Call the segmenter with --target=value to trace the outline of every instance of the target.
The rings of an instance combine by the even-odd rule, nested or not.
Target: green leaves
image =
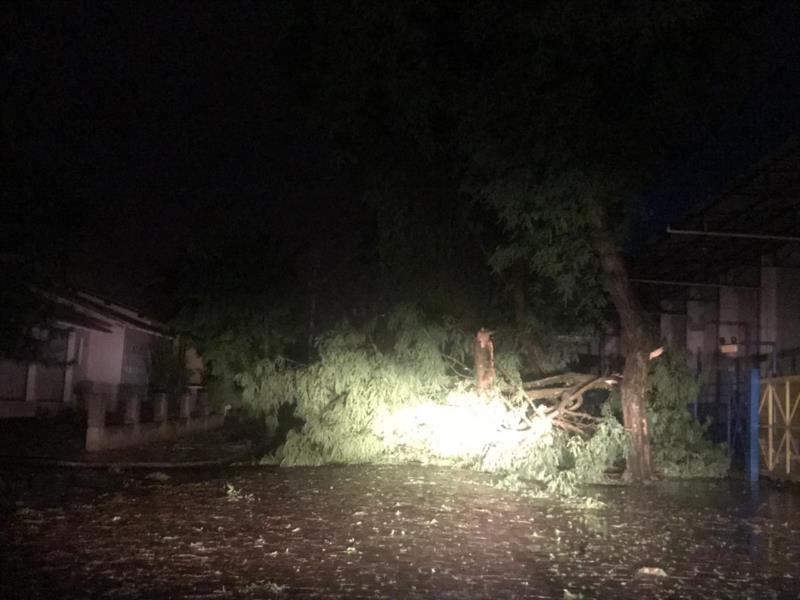
[[[648,416],[652,437],[654,460],[664,476],[677,478],[722,477],[726,475],[729,467],[729,460],[723,446],[714,444],[704,436],[709,423],[700,425],[688,409],[699,393],[699,384],[691,374],[685,354],[669,349],[653,363],[650,374],[650,390],[648,396]]]
[[[499,473],[511,480],[539,481],[552,493],[573,494],[578,484],[603,480],[605,469],[625,454],[627,439],[620,424],[607,412],[594,437],[586,441],[555,429],[546,417],[533,417],[534,427],[521,431],[509,424],[509,409],[500,396],[480,397],[470,392],[470,384],[453,374],[446,356],[460,363],[469,361],[471,337],[458,329],[452,318],[439,322],[427,321],[415,307],[400,304],[385,319],[389,342],[382,351],[373,343],[374,326],[371,322],[359,328],[344,323],[315,341],[320,359],[309,365],[299,365],[279,357],[263,359],[237,376],[245,404],[275,427],[281,405],[296,403],[295,415],[305,421],[300,431],[290,431],[283,446],[269,460],[286,466],[373,462],[416,462],[455,465]],[[498,351],[497,364],[509,381],[519,381],[519,363],[516,354]]]

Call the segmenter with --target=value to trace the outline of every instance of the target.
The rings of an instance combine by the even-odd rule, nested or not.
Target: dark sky
[[[264,236],[305,226],[311,217],[350,193],[345,181],[332,181],[338,176],[319,142],[307,143],[294,105],[290,58],[275,56],[274,41],[284,23],[249,2],[237,7],[223,3],[58,3],[51,4],[23,3],[12,6],[4,20],[9,37],[3,63],[10,82],[3,105],[4,161],[9,169],[5,239],[24,249],[59,255],[67,248],[76,255],[72,260],[90,265],[88,277],[106,278],[123,264],[132,280],[150,257],[173,263],[189,248],[232,237]]]
[[[763,158],[780,150],[790,136],[800,135],[800,33],[793,48],[789,50],[780,67],[747,97],[742,106],[727,118],[698,144],[688,149],[686,159],[671,170],[643,195],[642,202],[648,207],[634,227],[629,243],[632,250],[649,239],[663,234],[668,225],[676,225],[682,214],[696,204],[711,201],[715,195],[728,188],[733,180],[746,173]]]
[[[152,278],[154,262],[178,266],[189,250],[249,239],[266,247],[284,238],[299,246],[341,236],[358,218],[360,192],[349,174],[336,166],[336,156],[305,107],[315,85],[305,77],[305,65],[312,57],[310,40],[293,39],[293,21],[303,13],[281,8],[292,3],[48,3],[26,2],[6,5],[2,17],[5,81],[2,108],[2,159],[6,173],[1,237],[4,251],[23,250],[53,262],[69,260],[87,284],[126,297]],[[751,138],[722,144],[752,145]],[[651,195],[664,211],[658,190]]]

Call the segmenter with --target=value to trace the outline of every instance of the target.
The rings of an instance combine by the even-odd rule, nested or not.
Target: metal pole
[[[758,481],[760,468],[759,459],[759,412],[760,390],[760,376],[759,369],[753,368],[750,372],[750,390],[748,407],[747,432],[747,440],[745,457],[746,477],[748,481],[754,482]]]
[[[758,289],[758,286],[746,285],[711,283],[704,283],[669,280],[661,280],[649,279],[633,278],[629,281],[640,283],[659,285],[685,286],[690,287],[726,288],[741,289]]]
[[[753,234],[733,232],[706,231],[698,230],[686,230],[674,229],[668,226],[666,230],[668,234],[685,235],[690,235],[714,237],[739,238],[783,241],[792,242],[800,242],[800,237],[770,234]]]

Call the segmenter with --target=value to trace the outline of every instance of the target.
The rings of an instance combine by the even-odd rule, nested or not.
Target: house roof
[[[723,121],[716,132],[692,152],[690,158],[646,196],[648,209],[634,226],[628,248],[628,258],[633,276],[640,279],[719,285],[721,280],[742,285],[758,285],[758,268],[764,254],[781,266],[800,266],[800,245],[792,240],[800,235],[800,162],[800,49],[791,51],[782,67],[756,88],[739,110]],[[643,299],[682,295],[688,286],[639,285]]]
[[[800,156],[800,137],[792,137],[776,152],[761,160],[748,171],[730,183],[724,191],[699,203],[674,224],[642,248],[631,260],[634,277],[646,284],[669,281],[676,282],[671,291],[661,288],[658,293],[663,297],[665,292],[675,294],[683,283],[715,285],[722,282],[745,286],[759,286],[758,269],[762,264],[762,257],[768,256],[776,266],[800,267]]]
[[[159,336],[168,336],[173,335],[166,324],[139,313],[133,308],[117,304],[91,294],[76,290],[60,290],[56,292],[51,291],[43,292],[53,304],[54,316],[63,322],[76,326],[108,332],[112,325],[119,325]]]
[[[3,276],[16,284],[17,295],[30,296],[25,302],[36,305],[37,314],[42,321],[105,332],[110,332],[113,326],[122,326],[161,336],[172,336],[173,334],[168,325],[139,311],[135,308],[111,301],[99,295],[57,284],[43,273],[36,264],[32,263],[24,256],[10,253],[0,253],[0,265],[3,271]]]

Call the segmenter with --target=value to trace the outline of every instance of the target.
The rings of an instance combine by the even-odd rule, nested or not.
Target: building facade
[[[49,330],[41,329],[38,334],[48,339],[41,361],[24,363],[8,360],[0,361],[0,418],[30,417],[43,413],[55,413],[67,407],[81,409],[82,399],[88,391],[105,395],[111,410],[129,394],[137,393],[144,397],[150,383],[151,361],[151,348],[158,340],[170,337],[168,329],[164,324],[140,314],[134,309],[106,301],[96,296],[81,292],[46,294],[59,316],[50,325]]]

